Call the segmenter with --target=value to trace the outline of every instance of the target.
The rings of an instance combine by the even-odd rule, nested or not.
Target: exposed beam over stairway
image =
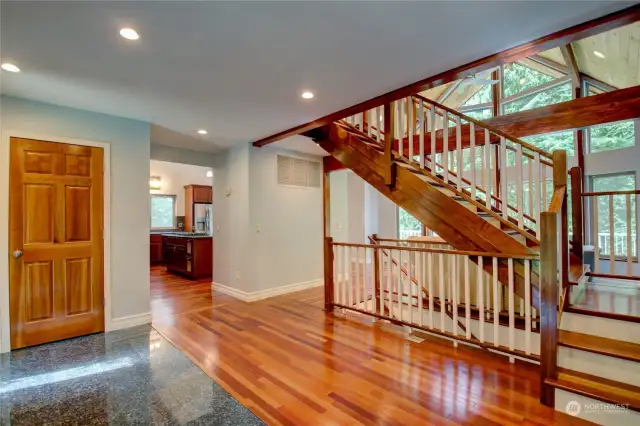
[[[427,78],[336,112],[298,126],[277,133],[253,142],[254,146],[261,147],[288,137],[300,134],[352,115],[405,97],[438,86],[463,78],[470,76],[502,64],[510,63],[553,48],[562,46],[575,41],[635,22],[640,20],[640,3],[628,8],[554,33],[506,50],[488,56],[439,74]]]
[[[506,115],[495,117],[481,122],[488,127],[497,129],[512,136],[519,138],[535,135],[570,130],[640,117],[640,85],[629,88],[587,97],[580,98],[565,102]],[[470,125],[462,125],[461,140],[463,149],[470,146]],[[476,145],[484,144],[484,129],[475,126]],[[443,144],[443,131],[436,131],[436,152],[442,152]],[[456,146],[455,130],[452,126],[449,130],[449,150],[455,150]],[[419,152],[419,137],[414,135],[414,152]],[[429,155],[431,148],[430,144],[425,144],[425,153]],[[499,143],[498,137],[492,134],[491,143]],[[405,142],[405,151],[409,145]]]

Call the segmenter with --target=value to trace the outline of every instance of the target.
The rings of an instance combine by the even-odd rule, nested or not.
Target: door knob
[[[13,257],[17,259],[20,259],[18,258],[22,257],[23,253],[21,250],[16,250],[14,251],[13,252]]]

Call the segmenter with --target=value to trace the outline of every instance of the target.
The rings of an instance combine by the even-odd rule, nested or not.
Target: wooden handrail
[[[376,241],[392,242],[413,243],[422,243],[445,244],[449,244],[445,240],[439,237],[429,236],[423,236],[419,237],[425,239],[415,240],[390,239],[376,237]]]
[[[599,196],[620,195],[640,195],[640,189],[635,189],[637,190],[614,191],[596,192],[583,192],[582,195],[583,197],[592,196]]]
[[[460,112],[417,94],[413,96],[455,115],[480,127],[486,129],[495,134],[520,145],[534,152],[536,152],[550,159],[552,158],[552,154],[545,151],[510,135],[498,129],[464,114]]]
[[[539,254],[519,254],[499,253],[489,252],[469,251],[445,249],[418,248],[386,245],[372,244],[344,243],[342,242],[332,242],[331,245],[336,246],[379,249],[395,250],[445,254],[473,256],[520,259],[539,260]]]
[[[548,211],[552,213],[560,213],[563,205],[566,191],[566,186],[562,186],[555,189],[550,203]]]

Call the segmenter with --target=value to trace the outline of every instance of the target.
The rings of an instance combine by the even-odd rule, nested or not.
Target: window
[[[398,206],[398,239],[406,239],[412,236],[419,236],[423,235],[423,227],[421,222],[420,222],[403,209]]]
[[[613,243],[615,256],[626,257],[627,249],[627,245],[626,237],[628,224],[626,210],[626,195],[613,195],[613,212],[614,236]],[[593,192],[634,190],[636,181],[634,173],[626,173],[624,174],[591,176],[591,185]],[[597,201],[598,217],[598,243],[600,254],[606,256],[610,255],[611,248],[609,196],[599,196]],[[637,218],[635,197],[631,197],[631,218],[632,256],[637,257]],[[594,197],[589,197],[589,202],[593,203],[592,198]],[[590,209],[593,208],[591,203]]]
[[[528,89],[536,87],[542,84],[547,83],[555,79],[555,77],[538,71],[516,62],[505,65],[503,69],[503,97],[509,97]]]
[[[151,194],[150,199],[151,225],[151,229],[172,229],[176,228],[176,195],[169,195]]]
[[[465,106],[470,106],[488,103],[492,102],[492,84],[486,84],[462,105]]]
[[[564,131],[555,133],[530,136],[521,138],[522,140],[548,152],[552,152],[558,149],[563,149],[567,151],[567,156],[572,156],[575,154],[574,135],[574,131]]]
[[[588,132],[589,134],[589,153],[599,152],[633,146],[635,145],[635,137],[634,122],[630,120],[591,127]]]
[[[507,102],[503,104],[503,110],[504,114],[508,114],[527,110],[550,105],[572,100],[572,91],[570,83],[556,85],[547,89],[527,95],[515,100]]]

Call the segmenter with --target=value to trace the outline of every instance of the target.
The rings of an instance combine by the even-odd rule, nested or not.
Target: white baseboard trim
[[[117,318],[113,318],[107,326],[105,331],[113,331],[132,327],[151,323],[151,312],[146,312],[148,313],[139,314]]]
[[[325,283],[322,278],[316,280],[306,281],[254,292],[247,292],[215,282],[212,283],[212,288],[215,290],[245,302],[252,302],[286,294],[321,286]]]

